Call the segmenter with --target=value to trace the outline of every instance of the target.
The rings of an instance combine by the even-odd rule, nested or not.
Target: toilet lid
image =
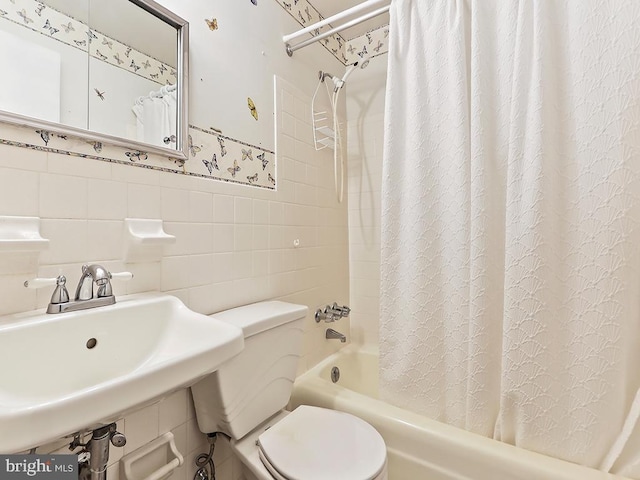
[[[359,418],[346,413],[322,408],[303,405],[297,408],[290,414],[259,436],[258,441],[262,456],[283,478],[290,480],[371,480],[383,469],[386,459],[386,446],[380,434],[370,425]]]

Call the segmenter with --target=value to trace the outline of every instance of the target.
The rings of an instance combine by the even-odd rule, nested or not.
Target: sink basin
[[[115,305],[54,315],[38,311],[0,317],[0,453],[13,453],[46,443],[69,434],[115,421],[128,412],[158,399],[176,389],[190,385],[242,350],[244,343],[241,329],[190,310],[177,298],[161,294],[139,294],[119,297]]]

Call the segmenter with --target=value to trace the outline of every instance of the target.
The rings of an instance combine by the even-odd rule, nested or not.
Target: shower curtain
[[[136,117],[137,127],[137,136],[138,140],[155,145],[165,147],[175,147],[175,144],[167,143],[165,139],[175,138],[177,134],[177,101],[175,85],[168,85],[155,92],[151,92],[148,96],[138,98],[135,103],[132,109]]]
[[[640,478],[640,403],[634,400],[640,384],[640,3],[635,0],[428,0],[392,0],[386,105],[382,208],[380,358],[381,396],[391,403],[468,430],[555,457]]]

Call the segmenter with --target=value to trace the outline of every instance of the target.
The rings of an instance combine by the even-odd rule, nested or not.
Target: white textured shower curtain
[[[640,448],[631,448],[626,436],[640,437],[634,427],[638,413],[630,409],[640,384],[640,3],[636,0],[392,0],[386,107],[382,228],[380,353],[382,398],[447,423],[532,450],[605,470],[618,458],[612,470],[640,478]]]

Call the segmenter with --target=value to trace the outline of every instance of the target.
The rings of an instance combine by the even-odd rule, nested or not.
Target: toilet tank
[[[215,314],[211,317],[243,328],[245,344],[242,352],[220,366],[218,370],[199,381],[191,387],[199,429],[204,433],[222,432],[238,440],[287,405],[297,371],[297,367],[302,348],[303,324],[308,310],[306,306],[277,301],[267,301],[241,307]]]

